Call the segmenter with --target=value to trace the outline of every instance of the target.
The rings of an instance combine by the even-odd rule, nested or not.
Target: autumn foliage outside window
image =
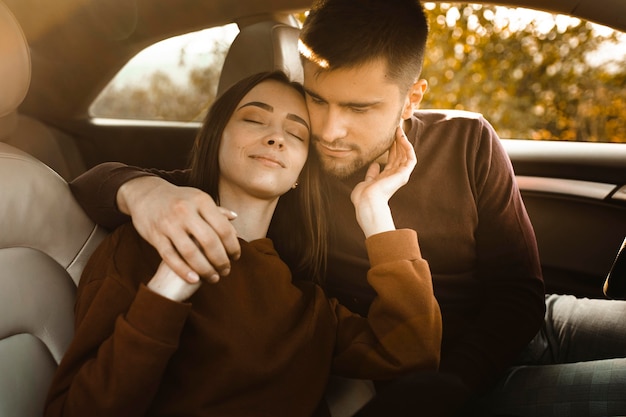
[[[541,12],[487,5],[460,3],[425,3],[429,16],[431,31],[423,75],[430,85],[421,107],[468,110],[482,113],[494,126],[502,138],[607,142],[626,142],[626,34],[573,18]],[[123,70],[94,103],[91,110],[94,117],[179,121],[200,121],[213,100],[223,59],[236,31],[230,26],[200,32],[200,43],[209,46],[202,54],[192,54],[193,46],[184,40],[178,49],[170,49],[167,56],[175,63],[167,73],[163,65],[146,66],[141,76],[129,77]]]

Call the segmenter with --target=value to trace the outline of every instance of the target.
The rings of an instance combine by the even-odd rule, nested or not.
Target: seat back
[[[105,234],[104,230],[95,226],[87,217],[74,199],[65,180],[41,162],[8,144],[0,143],[0,252],[0,417],[33,417],[42,415],[44,401],[51,378],[73,335],[73,313],[75,289],[87,259]]]
[[[228,50],[222,70],[217,92],[218,96],[238,81],[257,72],[277,70],[283,70],[294,81],[303,82],[303,72],[297,48],[299,28],[274,21],[261,21],[242,28]]]
[[[29,87],[31,75],[31,64],[29,47],[26,38],[17,21],[5,4],[0,0],[0,141],[10,144],[36,157],[52,168],[64,178],[70,180],[85,171],[85,165],[72,138],[53,128],[31,117],[22,114],[18,114],[17,109],[27,94]]]
[[[3,141],[13,133],[17,125],[17,109],[27,92],[30,78],[30,63],[28,47],[22,31],[8,8],[0,0],[0,98],[0,417],[41,417],[45,398],[52,376],[71,339],[73,332],[73,310],[76,285],[87,259],[106,233],[88,219],[74,199],[65,180],[42,162]]]
[[[0,141],[9,136],[17,124],[16,110],[27,94],[30,82],[31,71],[29,50],[26,38],[17,21],[6,5],[0,0],[0,92]]]

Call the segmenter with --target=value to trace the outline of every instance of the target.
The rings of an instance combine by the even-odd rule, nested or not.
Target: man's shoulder
[[[454,138],[457,142],[463,138],[473,141],[487,138],[493,139],[497,138],[497,134],[489,122],[485,119],[481,113],[459,110],[421,109],[414,112],[411,132],[424,140],[428,137],[434,136],[438,138],[442,136],[449,138]]]
[[[421,121],[421,122],[430,124],[443,122],[464,123],[474,123],[485,120],[481,113],[463,110],[445,109],[421,109],[414,112],[414,117]]]

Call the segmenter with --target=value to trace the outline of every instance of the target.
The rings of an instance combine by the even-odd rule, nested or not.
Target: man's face
[[[304,62],[304,84],[307,94],[307,104],[311,120],[312,138],[326,172],[337,177],[345,178],[384,154],[393,142],[395,129],[399,124],[406,98],[401,92],[398,85],[386,77],[386,65],[381,59],[358,67],[327,71],[321,70],[317,65],[310,62]]]

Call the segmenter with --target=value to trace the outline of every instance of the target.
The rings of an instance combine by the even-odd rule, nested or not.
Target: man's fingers
[[[171,224],[167,226],[163,226],[165,234],[158,239],[161,257],[178,275],[189,282],[193,282],[198,276],[210,282],[215,282],[219,280],[219,275],[228,275],[230,267],[230,262],[224,248],[206,223],[198,215],[196,219],[186,218],[185,224]],[[198,239],[202,239],[209,250],[203,248]],[[194,235],[190,234],[187,230],[194,230]],[[213,238],[207,238],[212,234]]]
[[[230,271],[230,261],[240,256],[240,248],[236,231],[231,222],[237,216],[232,211],[218,207],[209,195],[197,189],[186,187],[178,187],[165,183],[147,190],[140,199],[134,199],[130,212],[135,226],[140,235],[156,248],[164,261],[176,274],[190,283],[197,282],[199,277],[209,282],[219,280],[219,276],[227,275]]]
[[[216,281],[220,275],[224,276],[229,274],[231,266],[230,259],[239,259],[240,249],[236,231],[231,223],[232,219],[236,218],[236,214],[231,211],[217,206],[203,195],[197,197],[187,202],[191,205],[181,205],[177,207],[176,214],[171,221],[161,225],[162,232],[169,238],[178,254],[189,267],[203,278]]]
[[[193,232],[189,232],[193,245],[189,247],[188,242],[182,242],[180,246],[177,243],[176,247],[187,262],[193,265],[197,261],[195,257],[200,255],[204,261],[211,265],[214,270],[220,275],[224,276],[229,274],[231,266],[229,256],[220,237],[216,234],[214,229],[208,226],[204,223],[205,227],[201,228],[192,228]],[[204,276],[208,274],[203,270],[198,270],[199,273]]]
[[[160,249],[159,254],[164,262],[180,277],[192,284],[199,281],[199,276],[180,256],[170,242],[166,244],[159,244]]]
[[[190,277],[189,272],[185,272],[185,266],[209,282],[215,282],[219,280],[219,276],[225,276],[230,273],[231,259],[237,259],[240,255],[240,247],[236,232],[229,219],[218,210],[213,210],[211,216],[207,220],[196,212],[184,217],[180,217],[181,223],[163,225],[164,233],[168,236],[175,253],[167,251],[167,258],[163,257],[168,263],[172,269],[179,273],[181,277]]]
[[[236,213],[221,207],[217,207],[218,211],[225,214],[221,216],[212,215],[211,210],[204,208],[200,210],[200,217],[204,223],[211,228],[204,227],[197,229],[190,229],[198,232],[193,234],[208,257],[218,241],[222,251],[225,251],[225,258],[221,256],[221,252],[218,253],[223,263],[212,263],[219,269],[221,264],[222,267],[229,267],[229,259],[236,260],[240,258],[241,250],[236,230],[230,222],[236,218]]]
[[[234,212],[234,211],[227,209],[223,207],[218,206],[217,208],[226,218],[230,220],[235,220],[233,219],[237,218],[237,213]]]

